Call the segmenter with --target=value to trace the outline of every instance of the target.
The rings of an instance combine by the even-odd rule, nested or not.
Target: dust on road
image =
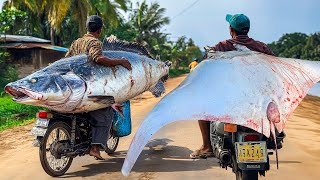
[[[145,116],[154,106],[160,99],[153,98],[150,93],[145,93],[135,98],[132,102],[133,133],[127,137],[121,138],[116,154],[110,157],[105,154],[103,155],[108,159],[104,161],[97,161],[88,156],[77,158],[76,157],[71,167],[64,177],[74,179],[140,179],[144,180],[155,179],[225,179],[235,179],[229,168],[227,171],[219,167],[216,159],[212,158],[207,160],[193,160],[189,159],[189,154],[194,150],[200,147],[201,143],[201,137],[197,122],[191,121],[181,121],[168,125],[155,135],[152,140],[143,151],[134,167],[130,176],[126,178],[122,176],[120,171],[128,148],[135,132]],[[287,138],[285,139],[284,148],[279,151],[280,169],[276,170],[275,160],[273,156],[271,158],[271,169],[263,179],[320,179],[320,137],[320,98],[308,96],[301,104],[287,123],[286,128]],[[0,133],[0,167],[1,171],[0,175],[0,179],[52,179],[42,170],[38,156],[38,149],[31,146],[33,138],[29,133],[33,124],[15,128]],[[169,79],[166,86],[168,92],[177,86],[187,76],[182,76],[177,78]]]

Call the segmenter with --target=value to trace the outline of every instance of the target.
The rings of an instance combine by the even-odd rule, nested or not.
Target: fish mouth
[[[33,91],[33,90],[26,88],[20,87],[6,86],[4,91],[13,96],[12,100],[18,102],[30,101],[39,100],[37,101],[42,100],[43,96],[42,94]]]

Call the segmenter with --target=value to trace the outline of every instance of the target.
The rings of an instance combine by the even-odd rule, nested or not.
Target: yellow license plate
[[[238,142],[236,143],[237,161],[238,163],[242,163],[261,162],[267,162],[267,153],[266,142]]]

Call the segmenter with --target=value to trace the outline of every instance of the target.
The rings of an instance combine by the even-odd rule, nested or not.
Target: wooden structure
[[[11,55],[7,58],[9,58],[9,62],[15,64],[19,72],[19,78],[24,77],[40,69],[45,67],[49,64],[64,57],[68,49],[66,48],[51,45],[49,40],[29,36],[7,35],[0,35],[0,48],[6,48],[7,52]]]

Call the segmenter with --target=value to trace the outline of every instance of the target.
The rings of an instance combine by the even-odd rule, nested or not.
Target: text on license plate
[[[40,127],[47,128],[50,120],[48,119],[37,118],[35,125],[38,127]]]
[[[237,161],[240,162],[244,162],[242,163],[251,162],[267,162],[267,153],[266,142],[238,142],[236,143]]]

